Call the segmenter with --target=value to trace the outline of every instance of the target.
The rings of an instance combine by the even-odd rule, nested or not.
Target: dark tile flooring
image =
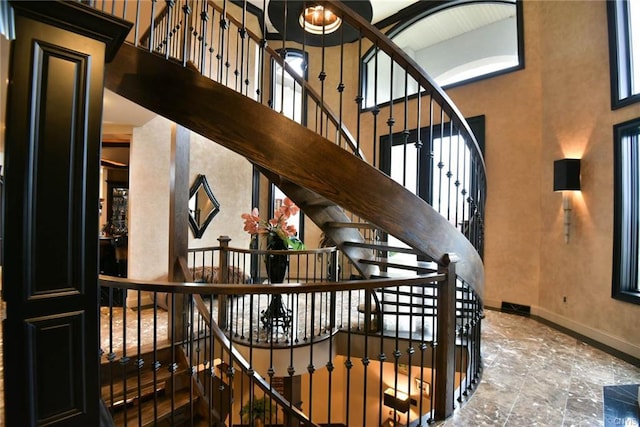
[[[630,364],[541,323],[531,318],[487,310],[483,326],[483,348],[484,370],[481,382],[473,396],[451,418],[439,424],[450,426],[604,426],[604,407],[603,386],[640,384],[640,368]],[[638,419],[619,418],[617,426],[639,427]]]

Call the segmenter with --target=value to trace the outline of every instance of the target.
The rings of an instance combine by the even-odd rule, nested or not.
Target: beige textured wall
[[[134,129],[130,158],[129,229],[129,260],[128,277],[145,280],[165,280],[168,273],[168,265],[171,141],[172,122],[159,116],[142,126]],[[204,174],[221,206],[221,211],[209,225],[201,239],[194,239],[190,230],[189,247],[217,246],[219,235],[229,235],[232,239],[231,246],[245,248],[249,246],[250,236],[244,232],[240,214],[250,210],[252,167],[246,159],[192,132],[190,139],[190,185],[198,174]]]
[[[640,104],[612,111],[610,107],[610,92],[606,10],[605,1],[588,2],[544,2],[539,5],[544,25],[542,51],[546,52],[543,64],[543,122],[545,126],[542,142],[542,159],[544,167],[541,184],[542,205],[541,222],[545,225],[541,233],[541,259],[540,306],[543,316],[566,318],[576,324],[574,329],[591,328],[604,335],[603,339],[618,339],[633,346],[635,356],[640,358],[640,332],[637,327],[640,306],[611,299],[613,231],[613,125],[640,116]],[[563,156],[582,157],[582,192],[574,204],[574,225],[570,244],[564,244],[561,236],[562,224],[560,196],[548,191],[552,184],[552,161]],[[563,296],[567,296],[567,302],[563,303]]]
[[[129,213],[128,232],[129,230],[128,265],[128,277],[143,280],[166,280],[168,272],[169,216],[170,201],[169,197],[170,185],[171,131],[172,123],[159,115],[143,126],[133,130],[133,137],[130,148]]]
[[[533,313],[640,358],[640,334],[637,329],[639,306],[611,299],[613,227],[613,125],[640,116],[640,104],[612,111],[610,105],[609,60],[607,37],[606,5],[604,1],[524,1],[526,69],[452,90],[450,94],[465,116],[486,115],[486,157],[489,186],[487,209],[485,268],[487,305],[495,305],[508,301],[531,306]],[[562,196],[552,191],[553,161],[565,157],[582,157],[582,192],[575,197],[570,242],[565,244],[563,235]]]
[[[219,244],[217,239],[221,235],[227,235],[232,239],[230,245],[239,248],[248,248],[250,243],[250,235],[243,231],[243,221],[240,216],[242,212],[251,212],[252,176],[252,165],[243,157],[197,134],[192,133],[190,148],[190,185],[194,182],[198,174],[205,175],[214,195],[222,207],[209,225],[201,239],[195,239],[191,230],[189,234],[189,247],[195,248],[200,247],[215,246]]]

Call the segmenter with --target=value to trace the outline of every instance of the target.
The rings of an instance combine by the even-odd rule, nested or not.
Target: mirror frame
[[[188,212],[189,224],[195,238],[201,238],[203,235],[207,227],[212,220],[220,211],[220,204],[213,194],[205,175],[199,174],[190,189],[189,196],[189,202],[194,196],[202,188],[205,192],[207,196],[214,206],[214,208],[200,225],[197,224],[190,211]]]

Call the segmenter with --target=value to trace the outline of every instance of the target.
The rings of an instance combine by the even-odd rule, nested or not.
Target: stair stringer
[[[144,50],[124,44],[112,62],[106,65],[105,87],[245,157],[251,162],[296,185],[317,194],[346,209],[435,260],[440,260],[450,253],[455,253],[460,259],[456,266],[456,273],[474,288],[481,299],[483,294],[484,277],[482,261],[473,247],[465,237],[428,204],[375,168],[319,135],[265,106],[250,99],[193,71]]]
[[[377,266],[359,262],[364,259],[373,259],[373,252],[367,249],[344,245],[344,242],[365,242],[364,238],[358,229],[352,228],[339,228],[327,227],[326,224],[334,222],[350,222],[350,218],[346,215],[342,209],[326,199],[313,192],[281,178],[270,171],[260,167],[259,170],[273,182],[277,184],[280,189],[298,205],[303,212],[324,232],[349,259],[358,272],[365,278],[370,278],[380,271]]]

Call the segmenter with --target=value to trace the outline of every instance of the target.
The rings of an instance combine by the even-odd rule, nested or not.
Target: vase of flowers
[[[241,214],[244,221],[244,230],[251,234],[255,240],[262,234],[268,250],[279,251],[285,251],[291,249],[304,249],[304,245],[298,237],[295,226],[287,224],[288,219],[300,210],[289,198],[285,198],[282,204],[275,213],[274,217],[268,221],[261,219],[257,207],[250,213]],[[282,328],[284,333],[288,331],[291,321],[291,311],[285,307],[280,294],[276,294],[272,297],[268,308],[262,312],[261,320],[266,329]],[[289,262],[287,253],[266,253],[264,260],[267,273],[270,283],[282,283],[286,276]]]
[[[294,225],[287,224],[288,219],[299,212],[299,208],[288,198],[285,198],[283,202],[275,213],[273,218],[267,221],[260,218],[259,210],[255,207],[251,213],[241,214],[244,221],[244,230],[251,234],[255,239],[262,235],[266,243],[266,249],[273,250],[304,249],[304,245],[301,240],[297,237],[297,231]],[[268,254],[265,258],[265,264],[270,283],[282,283],[286,275],[286,270],[288,266],[288,256],[285,254]]]

